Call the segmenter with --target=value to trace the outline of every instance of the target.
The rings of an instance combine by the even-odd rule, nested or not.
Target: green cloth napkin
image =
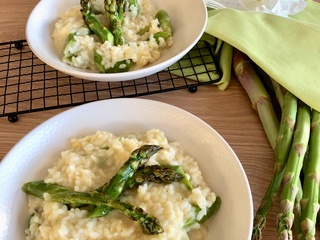
[[[225,8],[227,9],[212,10],[208,12],[208,23],[205,32],[228,43],[246,54],[271,77],[307,104],[318,111],[320,111],[320,4],[307,0],[308,5],[303,11],[289,18],[282,17],[266,13],[249,11],[243,11]]]

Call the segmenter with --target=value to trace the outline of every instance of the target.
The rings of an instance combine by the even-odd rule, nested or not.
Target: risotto
[[[91,34],[85,22],[82,14],[80,5],[76,6],[64,12],[56,23],[52,36],[56,47],[59,53],[62,57],[62,61],[77,68],[85,69],[89,69],[95,72],[108,72],[108,69],[116,68],[116,71],[127,71],[126,66],[130,64],[130,69],[139,69],[148,64],[156,61],[166,49],[173,45],[173,40],[172,36],[164,39],[163,37],[155,38],[155,34],[164,31],[160,25],[159,20],[156,16],[158,11],[155,6],[152,0],[138,0],[139,9],[125,5],[125,12],[121,27],[123,32],[124,44],[118,45],[108,41],[102,41],[98,39],[96,34]],[[92,12],[96,12],[94,16],[102,25],[109,28],[110,22],[106,17],[103,0],[90,0]]]
[[[27,240],[38,239],[110,239],[125,240],[131,239],[148,240],[157,240],[161,239],[172,240],[196,240],[205,239],[207,232],[206,224],[201,224],[197,221],[186,226],[187,221],[193,218],[200,219],[207,214],[207,209],[216,201],[216,194],[209,189],[202,176],[196,161],[190,156],[186,154],[178,142],[169,142],[162,130],[152,129],[146,132],[118,136],[106,131],[100,131],[88,136],[72,139],[68,150],[63,151],[52,167],[48,169],[48,173],[45,179],[45,183],[56,183],[68,187],[73,191],[88,192],[98,188],[110,180],[123,165],[134,150],[144,145],[157,145],[163,148],[149,158],[146,165],[179,165],[184,171],[193,189],[189,189],[180,182],[174,182],[167,184],[162,184],[147,182],[131,189],[124,190],[119,198],[137,207],[141,208],[150,215],[158,219],[164,231],[156,235],[149,235],[142,232],[139,224],[125,216],[121,211],[113,210],[106,216],[95,218],[87,218],[88,210],[79,208],[69,208],[63,204],[51,201],[45,197],[41,199],[28,194],[28,202],[30,217],[28,229],[26,229]],[[199,209],[195,217],[195,205]]]

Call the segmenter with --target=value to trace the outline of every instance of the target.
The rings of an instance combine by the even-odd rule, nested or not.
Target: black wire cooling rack
[[[26,40],[19,40],[2,43],[0,43],[0,117],[8,117],[9,121],[13,122],[17,120],[18,115],[27,113],[79,105],[85,103],[105,99],[127,97],[134,97],[171,91],[181,89],[188,89],[192,92],[196,91],[198,86],[212,84],[220,80],[219,78],[212,79],[212,73],[219,75],[219,69],[213,69],[205,66],[217,65],[210,46],[205,43],[200,44],[200,42],[181,60],[171,67],[147,77],[120,82],[100,82],[84,80],[67,75],[50,67],[37,58],[30,49]],[[203,82],[197,77],[204,74],[206,81]]]

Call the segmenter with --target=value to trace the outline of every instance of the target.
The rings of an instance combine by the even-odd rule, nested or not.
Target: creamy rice
[[[105,183],[112,177],[128,158],[132,151],[146,144],[155,144],[164,148],[148,160],[147,165],[152,165],[162,163],[181,166],[187,174],[194,190],[189,190],[181,183],[162,184],[146,183],[130,190],[125,190],[119,198],[143,209],[149,214],[157,218],[164,229],[164,233],[157,235],[149,235],[143,234],[138,223],[129,219],[117,210],[113,210],[106,216],[98,218],[87,218],[88,211],[76,208],[68,210],[66,206],[62,204],[28,196],[29,212],[33,216],[30,221],[30,227],[26,230],[27,240],[36,239],[120,239],[162,240],[197,240],[204,239],[207,234],[206,226],[196,223],[188,228],[183,227],[186,221],[194,215],[194,209],[193,205],[197,205],[202,209],[198,215],[199,220],[206,214],[206,209],[215,201],[216,197],[203,180],[197,162],[190,156],[185,153],[178,142],[169,142],[164,133],[157,129],[152,129],[144,133],[138,133],[125,136],[117,136],[105,131],[98,131],[94,134],[82,138],[72,139],[70,149],[63,151],[60,157],[49,170],[44,182],[51,183],[57,183],[69,187],[75,191],[88,191],[96,189]]]
[[[75,6],[63,13],[55,26],[52,36],[56,47],[62,57],[62,61],[77,68],[88,69],[99,72],[94,62],[94,49],[103,57],[102,63],[106,69],[113,67],[118,62],[125,60],[132,60],[134,64],[131,69],[139,69],[148,64],[156,61],[166,49],[173,45],[173,38],[171,37],[165,41],[161,37],[158,43],[153,37],[154,34],[163,30],[159,27],[159,23],[155,16],[158,11],[151,0],[137,0],[141,9],[138,15],[136,9],[127,10],[122,26],[125,40],[125,44],[121,46],[113,46],[107,41],[102,43],[93,35],[87,35],[87,29],[83,27],[85,24],[80,10],[81,6]],[[63,56],[66,40],[70,32],[76,32],[75,38],[76,42],[75,47],[71,49],[72,59]],[[99,8],[104,13],[103,0],[94,0],[95,8]],[[104,26],[108,26],[108,22],[104,19],[103,14],[96,16]],[[150,26],[149,31],[140,36],[138,32],[146,26]]]

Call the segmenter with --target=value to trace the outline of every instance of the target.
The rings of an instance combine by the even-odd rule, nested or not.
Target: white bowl
[[[153,63],[148,65],[141,69],[129,71],[130,72],[108,74],[94,73],[88,70],[81,70],[68,65],[62,62],[62,58],[55,48],[52,37],[54,26],[62,13],[71,7],[79,4],[79,0],[41,0],[30,14],[26,27],[26,38],[30,48],[37,57],[44,62],[54,68],[69,75],[88,80],[105,81],[122,81],[135,79],[153,74],[164,69],[176,62],[181,58],[197,43],[204,31],[207,21],[207,13],[204,1],[200,0],[153,0],[157,8],[167,10],[174,28],[174,45],[163,54],[158,60]]]
[[[23,138],[6,156],[0,164],[1,183],[0,188],[0,240],[20,240],[25,239],[24,230],[27,226],[28,212],[26,195],[20,189],[24,182],[38,180],[45,177],[48,169],[58,157],[61,151],[68,147],[70,138],[92,134],[99,130],[105,130],[117,134],[144,131],[154,128],[162,130],[170,141],[178,141],[188,154],[194,157],[198,163],[205,180],[213,192],[222,197],[222,206],[209,223],[209,234],[207,240],[217,239],[222,240],[240,239],[242,240],[251,239],[253,215],[253,207],[251,193],[247,178],[239,160],[233,151],[223,138],[213,129],[203,121],[191,114],[176,107],[156,101],[137,99],[111,99],[87,104],[68,110],[52,118],[40,125]]]

